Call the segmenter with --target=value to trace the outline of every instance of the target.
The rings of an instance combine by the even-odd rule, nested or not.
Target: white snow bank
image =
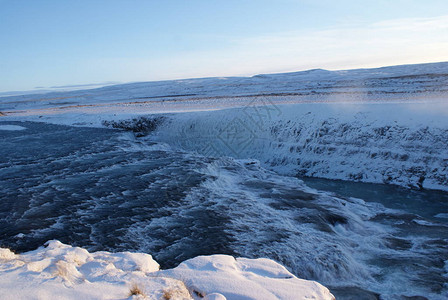
[[[269,259],[253,259],[235,258],[225,255],[202,256],[191,259],[170,270],[159,271],[159,266],[149,254],[124,252],[120,253],[97,252],[91,253],[84,249],[63,244],[58,241],[49,241],[46,247],[22,254],[15,254],[9,250],[0,248],[0,294],[3,299],[202,299],[210,300],[235,299],[334,299],[328,289],[316,282],[298,279],[282,266]]]
[[[332,299],[333,297],[328,290],[318,283],[300,279],[297,278],[282,266],[271,260],[262,258],[258,259],[235,258],[227,255],[214,255],[210,256],[202,256],[194,258],[182,263],[174,269],[159,272],[169,277],[178,278],[182,278],[186,285],[197,293],[205,295],[209,292],[218,293],[223,295],[228,299]]]
[[[0,125],[0,130],[14,131],[25,130],[26,128],[21,126],[15,125]]]

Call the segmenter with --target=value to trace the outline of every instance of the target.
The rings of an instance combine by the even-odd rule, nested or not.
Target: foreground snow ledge
[[[124,252],[118,253],[100,252],[90,253],[84,249],[63,244],[56,240],[47,242],[46,246],[33,251],[18,255],[8,249],[0,248],[0,294],[3,299],[173,299],[258,299],[335,299],[328,289],[316,282],[299,279],[289,272],[281,265],[269,259],[255,259],[235,258],[225,255],[200,256],[186,261],[171,270],[159,270],[159,265],[149,254]]]

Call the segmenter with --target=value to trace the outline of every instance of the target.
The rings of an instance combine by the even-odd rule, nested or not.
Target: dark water
[[[419,190],[413,190],[391,185],[390,185],[350,182],[337,180],[332,180],[317,178],[301,178],[307,185],[318,190],[329,191],[341,196],[361,198],[367,201],[380,203],[389,208],[403,210],[423,217],[429,220],[438,221],[448,218],[448,216],[443,217],[439,215],[443,212],[448,213],[448,193],[441,191]]]
[[[149,253],[166,269],[194,256],[220,253],[249,257],[268,257],[281,263],[299,277],[316,280],[328,286],[339,299],[406,299],[413,296],[423,296],[429,299],[445,299],[447,295],[448,228],[448,194],[440,192],[414,191],[389,186],[314,179],[304,179],[310,188],[296,178],[281,176],[262,168],[256,161],[225,158],[211,158],[172,149],[167,145],[155,143],[148,138],[136,138],[130,133],[106,129],[78,128],[37,123],[13,123],[27,128],[21,131],[0,131],[0,245],[22,252],[34,249],[51,239],[86,248],[90,251],[139,251]]]

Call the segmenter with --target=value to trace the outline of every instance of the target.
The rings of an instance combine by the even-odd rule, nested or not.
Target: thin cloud
[[[380,22],[362,27],[352,28],[339,28],[317,31],[303,31],[287,32],[280,35],[256,37],[239,41],[239,50],[234,51],[238,53],[251,53],[252,59],[276,56],[282,56],[284,60],[297,66],[306,65],[312,62],[321,67],[343,67],[349,58],[353,62],[353,66],[376,65],[382,65],[392,63],[401,63],[431,61],[441,61],[448,60],[448,16],[432,18],[404,19]],[[306,57],[307,62],[301,60]]]
[[[343,69],[429,62],[448,61],[448,15],[434,18],[400,19],[368,24],[322,30],[307,30],[287,32],[241,39],[227,37],[226,48],[182,53],[163,58],[133,57],[125,58],[121,57],[96,60],[89,62],[90,69],[106,71],[110,74],[121,74],[121,78],[110,78],[110,80],[137,81],[216,76],[244,76],[265,73],[296,71],[314,68]]]

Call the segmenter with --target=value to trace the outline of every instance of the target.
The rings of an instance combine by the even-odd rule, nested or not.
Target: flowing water
[[[27,122],[9,122],[4,124],[24,126],[22,131],[0,130],[0,245],[21,252],[34,249],[52,238],[93,251],[136,251],[150,253],[166,269],[192,257],[219,253],[252,258],[267,257],[278,261],[299,277],[316,280],[329,287],[338,299],[425,299],[445,299],[448,295],[448,193],[432,191],[417,191],[389,186],[305,178],[282,176],[265,169],[256,160],[238,160],[227,157],[212,158],[175,149],[166,144],[153,142],[150,138],[136,138],[132,133],[108,129],[82,128]]]

